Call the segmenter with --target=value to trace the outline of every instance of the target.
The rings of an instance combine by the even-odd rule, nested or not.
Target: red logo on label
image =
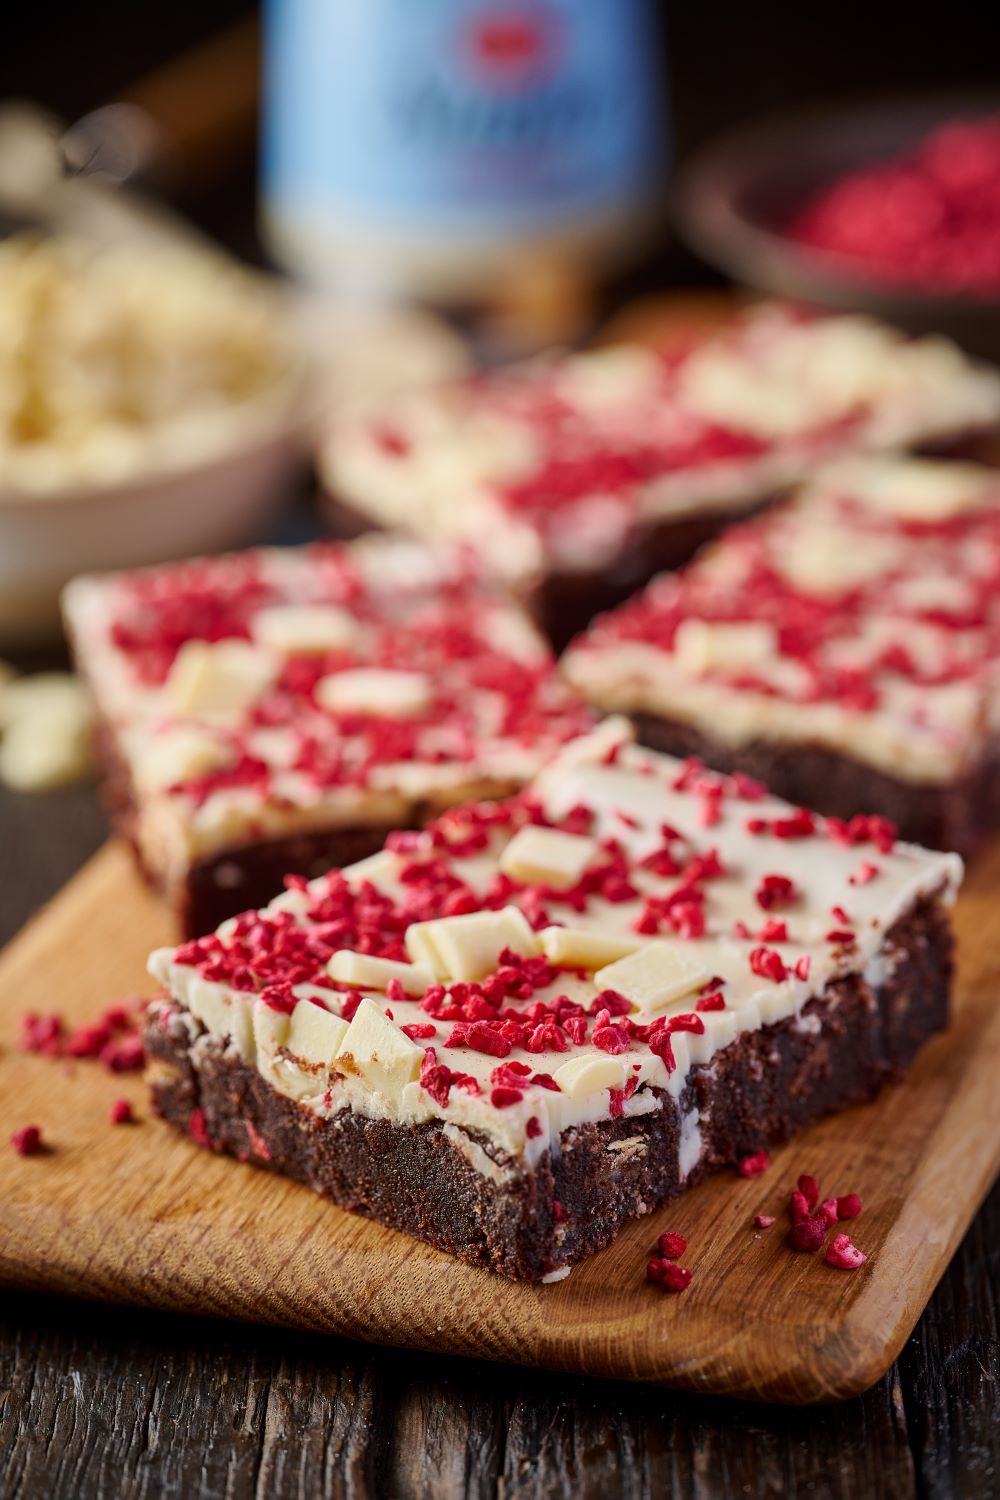
[[[493,85],[516,87],[538,79],[539,75],[549,71],[555,59],[559,21],[548,8],[540,6],[522,7],[497,4],[485,7],[467,21],[464,29],[463,52],[478,74]]]

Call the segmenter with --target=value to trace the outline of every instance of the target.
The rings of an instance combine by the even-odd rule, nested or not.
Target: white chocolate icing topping
[[[924,897],[951,901],[962,875],[960,859],[897,843],[885,820],[860,818],[847,827],[792,808],[741,777],[727,778],[632,745],[625,721],[609,721],[570,745],[514,800],[450,810],[422,833],[396,836],[382,855],[308,884],[296,879],[266,910],[226,922],[218,934],[153,954],[149,971],[214,1035],[227,1039],[278,1088],[328,1119],[344,1108],[406,1124],[436,1118],[530,1164],[571,1125],[658,1110],[665,1094],[679,1099],[690,1071],[743,1033],[800,1014],[828,983],[848,975],[890,971],[896,955],[886,934]],[[533,859],[547,857],[545,834],[590,843],[574,884],[546,882],[504,854],[533,830]],[[695,1158],[699,1138],[693,1124],[686,1134]]]

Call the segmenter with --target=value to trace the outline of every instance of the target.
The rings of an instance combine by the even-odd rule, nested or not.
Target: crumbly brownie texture
[[[210,931],[227,915],[267,901],[289,869],[313,873],[379,848],[386,833],[473,795],[503,795],[519,788],[557,747],[592,722],[589,712],[555,674],[548,649],[520,606],[484,580],[470,553],[454,547],[432,557],[419,543],[373,536],[354,543],[253,551],[72,583],[64,607],[79,666],[93,688],[99,712],[105,799],[119,830],[133,843],[145,872],[175,905],[189,933]]]
[[[633,714],[646,743],[677,754],[695,753],[722,770],[741,767],[789,798],[842,817],[870,807],[890,815],[906,838],[969,852],[1000,819],[1000,795],[996,788],[1000,667],[1000,474],[966,463],[871,456],[833,464],[792,502],[729,532],[680,574],[659,577],[642,595],[597,622],[562,658],[566,676],[601,709]]]
[[[773,798],[743,776],[726,777],[635,747],[622,720],[571,744],[518,798],[450,810],[421,833],[400,834],[376,857],[308,884],[296,879],[268,908],[228,921],[217,934],[153,954],[149,969],[165,988],[148,1019],[150,1078],[158,1111],[200,1142],[296,1176],[340,1203],[509,1276],[553,1277],[611,1239],[624,1222],[670,1198],[708,1171],[783,1138],[819,1114],[872,1095],[946,1019],[951,965],[949,905],[962,872],[958,859],[897,844],[885,819],[829,824]]]
[[[725,330],[670,349],[622,346],[540,361],[392,399],[391,405],[358,408],[336,421],[320,455],[321,474],[336,506],[379,525],[490,542],[490,563],[523,577],[598,579],[631,553],[636,565],[651,533],[677,528],[675,537],[658,536],[648,563],[661,567],[682,559],[726,518],[744,514],[814,469],[819,460],[859,450],[892,449],[954,439],[995,427],[1000,419],[1000,378],[941,339],[910,339],[859,317],[811,318],[778,305],[748,313]]]

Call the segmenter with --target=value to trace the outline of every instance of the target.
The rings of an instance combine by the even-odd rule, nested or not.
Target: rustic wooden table
[[[185,1500],[297,1497],[548,1497],[771,1497],[955,1497],[964,1500],[1000,1494],[1000,1186],[979,1216],[891,1375],[864,1397],[836,1408],[793,1410],[701,1399],[665,1391],[370,1348],[318,1337],[3,1294],[0,1298],[0,1497],[4,1500],[102,1500],[172,1496]],[[0,795],[0,844],[4,858],[0,931],[7,938],[101,841],[105,829],[91,788],[79,788],[38,799]]]

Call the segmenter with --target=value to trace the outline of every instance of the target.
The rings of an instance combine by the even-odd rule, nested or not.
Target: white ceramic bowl
[[[58,598],[63,585],[77,573],[134,567],[223,549],[255,540],[287,495],[289,482],[308,454],[310,432],[305,410],[306,377],[303,373],[260,403],[249,403],[217,452],[118,483],[89,485],[30,495],[0,491],[0,642],[12,645],[32,644],[55,636],[59,628]]]

